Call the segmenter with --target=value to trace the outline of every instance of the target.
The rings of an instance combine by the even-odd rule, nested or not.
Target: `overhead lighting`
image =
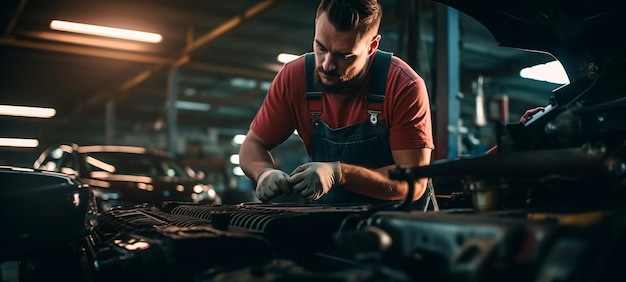
[[[245,89],[255,89],[253,88],[257,87],[257,81],[253,79],[240,78],[238,77],[239,78],[234,78],[230,80],[230,85],[234,87]]]
[[[238,154],[234,154],[230,156],[229,160],[231,164],[233,164],[238,165],[239,163],[239,156]]]
[[[0,146],[9,147],[24,147],[33,148],[38,146],[40,142],[36,139],[13,138],[0,138]]]
[[[106,47],[116,49],[134,51],[140,52],[149,50],[149,47],[145,44],[141,42],[126,41],[122,41],[111,38],[105,38],[97,37],[90,38],[77,34],[60,33],[51,31],[40,32],[38,31],[34,31],[30,32],[24,32],[25,35],[31,36],[37,38],[74,44],[99,47]]]
[[[292,54],[285,53],[281,53],[277,56],[277,60],[282,63],[286,63],[294,60],[300,56]]]
[[[232,171],[235,176],[243,176],[245,175],[241,167],[237,166],[233,167]]]
[[[4,115],[26,117],[50,118],[56,114],[56,110],[53,108],[34,107],[24,106],[0,105],[0,115]]]
[[[554,61],[525,68],[520,71],[520,76],[524,78],[532,79],[542,81],[558,84],[569,84],[569,79],[563,67],[559,61]]]
[[[185,110],[206,111],[210,110],[211,106],[210,104],[204,103],[185,101],[177,101],[176,100],[175,105],[177,109]]]
[[[246,135],[238,134],[233,137],[233,143],[239,145],[243,143],[246,137]]]
[[[56,30],[79,33],[93,35],[109,37],[130,40],[152,43],[157,43],[162,41],[162,37],[160,34],[140,31],[125,29],[94,25],[57,20],[52,20],[50,24],[50,29]]]
[[[87,163],[88,163],[93,166],[101,169],[110,173],[114,173],[116,171],[116,167],[115,166],[105,162],[93,157],[89,156],[87,156],[86,159]]]

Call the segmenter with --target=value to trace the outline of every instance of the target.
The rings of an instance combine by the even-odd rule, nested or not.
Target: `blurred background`
[[[252,185],[238,167],[238,147],[265,95],[271,81],[283,63],[281,54],[299,55],[312,50],[315,13],[318,1],[308,0],[259,1],[255,0],[220,1],[204,0],[120,0],[2,0],[0,11],[0,165],[31,167],[39,155],[47,148],[62,143],[75,143],[81,145],[129,145],[163,150],[182,163],[202,173],[205,182],[214,185],[220,193],[229,189],[252,189]],[[384,15],[380,49],[392,52],[406,61],[425,79],[430,93],[436,146],[433,160],[449,159],[481,155],[494,144],[494,125],[517,122],[526,109],[547,104],[553,90],[569,82],[565,76],[549,82],[546,77],[531,80],[528,68],[555,61],[551,55],[500,46],[482,25],[464,14],[430,1],[380,0]],[[288,172],[307,159],[298,136],[294,135],[273,152],[279,166]],[[84,33],[76,29],[85,25],[141,31],[139,41]],[[560,74],[558,68],[549,74]]]

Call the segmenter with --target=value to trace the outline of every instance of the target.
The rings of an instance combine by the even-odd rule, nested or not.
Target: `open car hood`
[[[434,0],[456,9],[475,19],[488,29],[500,46],[516,48],[547,53],[559,60],[565,69],[571,82],[588,77],[590,68],[595,69],[602,68],[616,57],[621,56],[626,52],[626,31],[621,23],[626,19],[626,1],[620,0],[574,0],[570,1],[554,0]]]

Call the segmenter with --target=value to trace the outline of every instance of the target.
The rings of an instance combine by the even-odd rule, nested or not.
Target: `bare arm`
[[[426,148],[422,149],[396,150],[391,151],[395,164],[372,170],[362,167],[341,163],[341,173],[342,175],[340,184],[347,189],[370,197],[387,200],[400,200],[406,198],[409,188],[406,181],[391,180],[389,177],[389,171],[394,169],[398,166],[403,167],[427,166],[430,162],[432,150]],[[428,179],[424,178],[416,181],[415,189],[413,197],[414,201],[418,199],[424,194]]]
[[[276,167],[272,156],[270,153],[271,147],[266,144],[262,139],[251,130],[249,130],[244,141],[241,146],[239,151],[240,165],[246,176],[250,179],[254,181],[257,179],[258,175],[263,169],[271,167]]]

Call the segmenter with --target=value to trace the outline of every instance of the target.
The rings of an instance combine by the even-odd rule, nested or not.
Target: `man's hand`
[[[527,121],[532,118],[532,116],[538,112],[543,111],[545,107],[537,107],[530,109],[526,110],[524,114],[520,117],[520,121],[519,122],[523,124]]]
[[[311,162],[300,165],[291,174],[290,183],[294,191],[298,192],[303,197],[310,200],[317,200],[327,193],[334,185],[340,183],[341,177],[340,162]]]
[[[262,170],[257,177],[256,194],[257,198],[262,201],[266,202],[272,199],[282,193],[287,195],[291,194],[291,189],[289,184],[289,180],[290,176],[286,173],[280,170],[272,168],[267,168]]]

